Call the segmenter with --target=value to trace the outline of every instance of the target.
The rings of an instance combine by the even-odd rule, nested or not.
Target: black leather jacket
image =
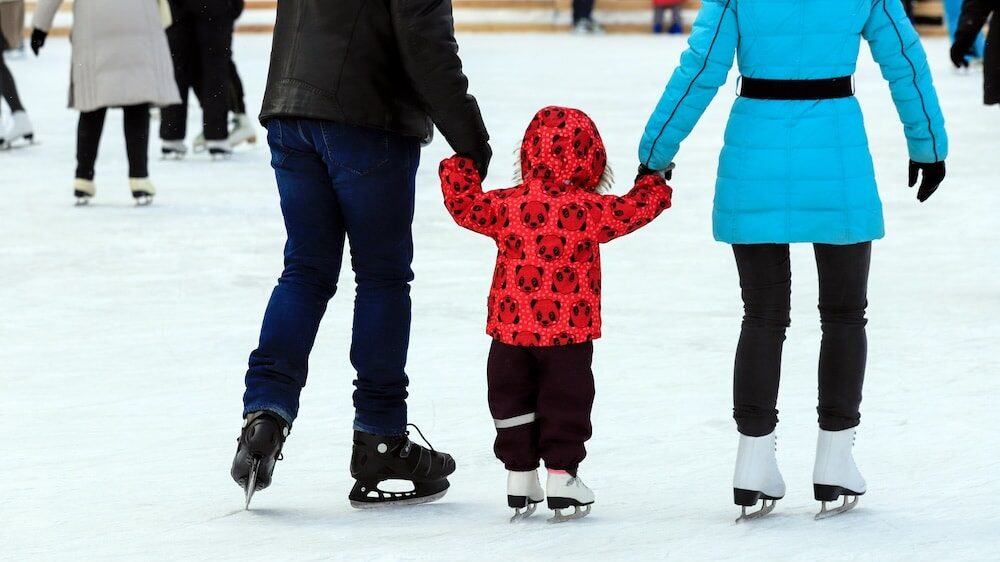
[[[278,4],[269,74],[260,118],[263,123],[274,117],[298,117],[328,120],[383,130],[428,140],[435,124],[457,153],[474,154],[487,144],[488,136],[475,98],[468,94],[468,81],[463,72],[454,33],[451,0],[280,0]]]

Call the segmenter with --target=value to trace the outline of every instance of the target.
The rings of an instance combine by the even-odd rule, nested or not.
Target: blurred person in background
[[[984,104],[989,105],[1000,104],[1000,21],[997,16],[1000,12],[1000,0],[965,0],[956,30],[954,42],[950,53],[953,64],[958,68],[969,67],[968,57],[974,51],[978,36],[989,19],[990,24],[983,55],[984,73]]]
[[[593,13],[595,0],[573,0],[572,5],[572,29],[575,34],[599,34],[604,32],[604,27],[593,19]]]
[[[228,76],[226,82],[226,98],[228,111],[232,113],[231,128],[228,132],[227,140],[231,148],[235,148],[243,143],[255,144],[257,140],[255,124],[247,114],[243,84],[230,49]],[[242,14],[245,4],[243,0],[234,0],[231,2],[234,27],[235,29],[235,22]],[[206,139],[203,131],[193,140],[193,151],[197,153],[206,151]],[[197,72],[193,91],[201,102],[203,94],[200,84],[197,80]]]
[[[202,123],[206,150],[214,157],[224,157],[231,154],[232,148],[229,142],[227,83],[230,75],[231,49],[234,22],[243,5],[243,0],[169,0],[173,23],[167,30],[175,77],[181,100],[179,104],[162,109],[160,132],[162,154],[167,157],[183,157],[187,152],[186,140],[189,92],[197,89],[203,116]]]
[[[173,75],[161,8],[155,0],[76,0],[73,4],[72,50],[69,107],[80,111],[77,139],[77,166],[74,190],[78,205],[86,205],[95,194],[95,164],[108,108],[122,108],[124,112],[124,130],[129,168],[129,186],[137,204],[144,205],[151,202],[156,190],[148,176],[148,152],[150,121],[149,106],[166,106],[180,101]],[[31,48],[37,56],[44,45],[62,0],[38,0],[33,22]]]
[[[672,34],[679,34],[683,33],[683,26],[682,11],[685,0],[653,0],[654,19],[653,28],[653,32],[657,34],[665,32]],[[670,27],[665,27],[665,16],[668,9],[671,13],[672,20]]]
[[[954,43],[963,7],[963,0],[944,0],[945,20],[952,43]],[[985,42],[985,38],[981,32],[976,35],[973,46],[967,56],[972,59],[980,59],[984,56]]]
[[[14,78],[4,59],[4,52],[19,48],[22,42],[21,34],[24,27],[24,0],[0,0],[0,98],[7,103],[12,113],[9,125],[2,119],[2,112],[0,112],[0,149],[9,148],[19,141],[24,140],[32,143],[34,134],[33,126],[19,96]]]

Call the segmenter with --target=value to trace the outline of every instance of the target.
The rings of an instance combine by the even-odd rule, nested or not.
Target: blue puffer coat
[[[853,75],[862,37],[866,40],[888,83],[906,134],[910,157],[917,162],[942,162],[948,153],[944,123],[924,51],[898,0],[704,0],[686,50],[649,122],[640,145],[639,160],[654,169],[665,169],[726,78],[735,52],[742,76],[764,79],[820,79]],[[814,101],[781,101],[738,98],[732,109],[719,166],[713,217],[715,239],[729,244],[809,242],[851,244],[881,238],[884,234],[882,211],[860,108],[854,97]]]

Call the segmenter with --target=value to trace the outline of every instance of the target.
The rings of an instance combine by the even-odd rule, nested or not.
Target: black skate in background
[[[412,505],[433,502],[444,496],[449,486],[447,477],[455,471],[456,463],[450,455],[414,443],[408,439],[409,432],[402,436],[390,437],[374,435],[355,430],[350,468],[352,477],[357,481],[351,491],[349,497],[352,506],[356,508],[367,508],[391,505]],[[379,484],[387,480],[402,480],[412,482],[414,490],[402,492],[386,491],[379,488]]]
[[[245,420],[243,429],[238,440],[238,445],[231,471],[232,478],[244,489],[247,510],[254,493],[269,486],[276,461],[281,459],[281,449],[289,431],[287,424],[280,416],[269,411],[260,411],[249,414]]]

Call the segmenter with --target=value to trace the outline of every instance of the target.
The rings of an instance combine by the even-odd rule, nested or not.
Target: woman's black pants
[[[148,150],[150,123],[149,103],[123,107],[124,115],[124,131],[130,178],[148,178]],[[81,112],[77,132],[77,163],[76,178],[88,180],[93,180],[95,173],[95,165],[106,116],[107,107],[88,112]]]
[[[740,433],[750,436],[766,436],[775,429],[778,420],[776,407],[780,376],[782,348],[790,318],[791,272],[788,244],[733,245],[739,275],[745,312],[736,356],[734,374],[734,416]],[[822,331],[818,376],[819,424],[823,430],[837,431],[857,426],[860,422],[859,406],[861,402],[867,350],[865,309],[867,305],[867,285],[871,253],[871,242],[849,245],[814,244],[819,281],[819,308]]]

